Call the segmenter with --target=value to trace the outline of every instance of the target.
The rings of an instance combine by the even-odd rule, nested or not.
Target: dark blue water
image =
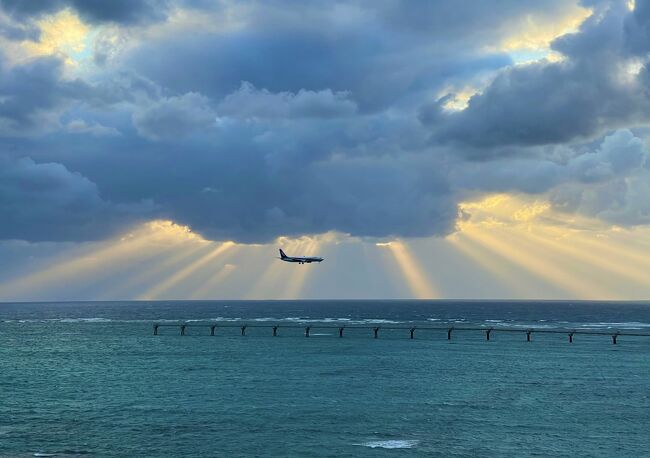
[[[381,330],[380,339],[373,339],[371,331],[354,329],[340,340],[335,329],[315,329],[310,339],[301,338],[302,328],[280,328],[280,336],[272,339],[269,328],[250,328],[247,337],[240,337],[238,328],[220,328],[214,338],[205,329],[191,328],[188,336],[180,337],[177,328],[164,328],[160,336],[152,336],[152,323],[182,320],[219,320],[227,323],[308,325],[314,323],[408,327],[418,325],[559,328],[650,333],[650,306],[646,303],[543,302],[311,301],[277,302],[142,302],[43,304],[0,304],[0,456],[33,456],[37,454],[108,456],[526,456],[648,456],[650,440],[650,337],[621,337],[615,346],[608,336],[578,335],[571,345],[564,334],[535,334],[529,343],[523,333],[496,333],[488,343],[482,332],[460,332],[449,342],[445,331],[418,332],[413,341],[402,331]]]

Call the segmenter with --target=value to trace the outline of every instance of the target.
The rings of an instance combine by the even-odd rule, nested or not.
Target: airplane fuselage
[[[317,262],[319,263],[323,261],[323,257],[300,257],[288,256],[280,249],[280,259],[285,262],[297,263],[301,264]]]

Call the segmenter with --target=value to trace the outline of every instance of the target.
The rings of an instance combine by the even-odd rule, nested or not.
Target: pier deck
[[[650,337],[650,333],[639,332],[628,330],[607,330],[556,328],[488,327],[480,326],[407,326],[375,325],[338,325],[313,323],[307,324],[290,324],[254,323],[256,324],[226,322],[190,323],[178,322],[180,323],[153,323],[153,335],[159,335],[159,329],[172,327],[179,329],[181,336],[185,336],[188,328],[194,328],[209,329],[211,337],[215,335],[219,328],[239,328],[241,336],[245,336],[248,328],[265,328],[271,331],[270,335],[277,338],[279,329],[302,329],[305,337],[310,337],[312,330],[337,330],[339,338],[343,338],[346,331],[354,330],[359,331],[365,330],[370,331],[368,335],[374,338],[379,338],[381,330],[398,331],[403,331],[406,338],[414,339],[417,332],[446,332],[448,341],[452,339],[452,335],[456,332],[483,332],[488,342],[493,333],[518,333],[524,335],[530,343],[532,334],[565,334],[568,338],[568,342],[572,344],[574,336],[583,335],[602,336],[611,338],[613,344],[617,344],[619,337]]]

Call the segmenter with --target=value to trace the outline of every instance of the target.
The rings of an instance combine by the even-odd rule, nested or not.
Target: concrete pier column
[[[454,328],[452,327],[447,330],[447,339],[450,340],[451,340],[452,336],[452,332]]]
[[[156,336],[158,335],[158,330],[159,326],[158,324],[154,324],[153,327],[153,335]]]
[[[186,326],[187,325],[181,325],[180,328],[180,334],[181,336],[185,336]]]
[[[339,337],[341,338],[343,337],[344,327],[339,327]]]
[[[310,335],[310,328],[312,327],[308,326],[305,329],[305,337],[309,337]]]
[[[569,343],[573,343],[573,337],[574,333],[572,332],[568,334],[569,338]]]
[[[490,335],[492,331],[492,328],[491,328],[487,330],[486,331],[486,340],[489,341],[490,339]]]
[[[532,330],[527,330],[526,332],[527,338],[527,342],[530,342],[531,340],[531,336]]]
[[[273,326],[272,330],[273,334],[272,333],[273,337],[275,337],[277,336],[277,332],[278,326]]]
[[[410,329],[410,339],[414,339],[414,333],[416,328],[414,327]]]
[[[214,336],[215,334],[216,325],[211,325],[211,336]]]
[[[246,330],[247,326],[241,326],[241,336],[245,336],[246,334]]]

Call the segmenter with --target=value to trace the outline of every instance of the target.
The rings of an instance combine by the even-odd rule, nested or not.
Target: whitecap
[[[112,320],[107,318],[99,317],[92,317],[88,318],[64,318],[59,320],[60,322],[65,323],[100,323],[111,322]],[[56,322],[56,319],[52,320]]]
[[[358,445],[371,448],[398,449],[405,449],[412,448],[420,442],[417,440],[378,440],[376,441],[370,441],[360,444],[354,444]]]
[[[385,319],[365,319],[361,322],[372,324],[394,324],[401,323],[398,321],[391,320]]]

